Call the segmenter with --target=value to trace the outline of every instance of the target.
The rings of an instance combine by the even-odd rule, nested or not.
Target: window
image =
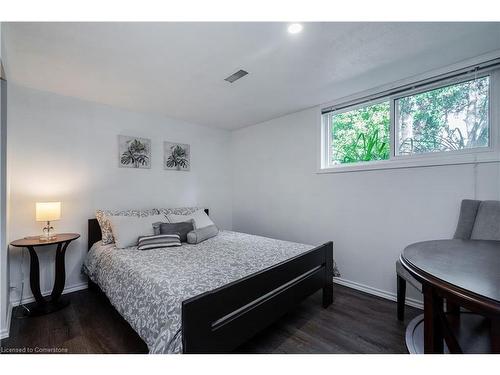
[[[389,158],[390,144],[389,138],[390,118],[390,106],[388,101],[380,103],[366,106],[340,113],[333,113],[331,117],[331,164],[337,164],[376,160],[385,160]]]
[[[390,91],[356,101],[322,110],[322,135],[321,170],[338,171],[364,169],[393,168],[413,166],[467,163],[481,161],[499,161],[497,136],[498,120],[495,124],[494,103],[498,103],[492,95],[500,91],[492,89],[499,83],[499,70],[491,69],[480,72],[457,74],[450,78],[428,80],[421,84],[395,88]]]
[[[488,147],[489,143],[489,76],[443,87],[401,98],[396,100],[396,113],[397,145],[396,150],[399,155],[407,155],[434,152],[455,151],[480,147]]]

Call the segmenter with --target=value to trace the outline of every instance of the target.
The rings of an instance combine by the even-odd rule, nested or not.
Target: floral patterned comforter
[[[151,353],[182,353],[181,314],[181,305],[184,300],[229,283],[281,262],[313,248],[313,246],[229,231],[221,231],[217,236],[196,245],[184,244],[180,247],[163,248],[141,251],[134,247],[123,249],[117,249],[114,244],[104,245],[99,240],[89,251],[83,265],[83,270],[93,282],[99,285],[117,311],[123,316],[146,343]]]

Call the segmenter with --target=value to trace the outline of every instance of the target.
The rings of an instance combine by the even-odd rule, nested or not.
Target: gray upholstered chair
[[[453,239],[476,240],[493,240],[500,241],[500,201],[462,200],[459,218],[455,233]],[[404,320],[404,312],[406,289],[406,282],[408,282],[422,292],[422,285],[406,271],[399,260],[396,262],[397,284],[397,314],[399,320]]]

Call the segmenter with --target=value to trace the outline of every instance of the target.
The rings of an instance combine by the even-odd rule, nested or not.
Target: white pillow
[[[211,225],[215,225],[214,223],[202,209],[194,212],[190,214],[186,215],[167,214],[166,217],[170,223],[174,223],[183,222],[193,219],[194,221],[194,229],[204,228]]]
[[[154,235],[153,223],[160,222],[165,222],[165,215],[152,215],[145,217],[121,216],[108,216],[115,241],[116,248],[125,248],[133,246],[137,246],[139,236]]]

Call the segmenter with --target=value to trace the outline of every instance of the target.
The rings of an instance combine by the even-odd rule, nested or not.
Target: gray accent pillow
[[[192,219],[184,222],[174,223],[154,223],[153,226],[154,234],[158,235],[160,234],[164,235],[175,234],[179,234],[181,242],[187,242],[187,234],[194,229],[194,224]]]
[[[197,244],[204,241],[217,235],[219,231],[216,225],[212,225],[197,229],[192,230],[188,233],[187,234],[187,242],[190,244]]]

